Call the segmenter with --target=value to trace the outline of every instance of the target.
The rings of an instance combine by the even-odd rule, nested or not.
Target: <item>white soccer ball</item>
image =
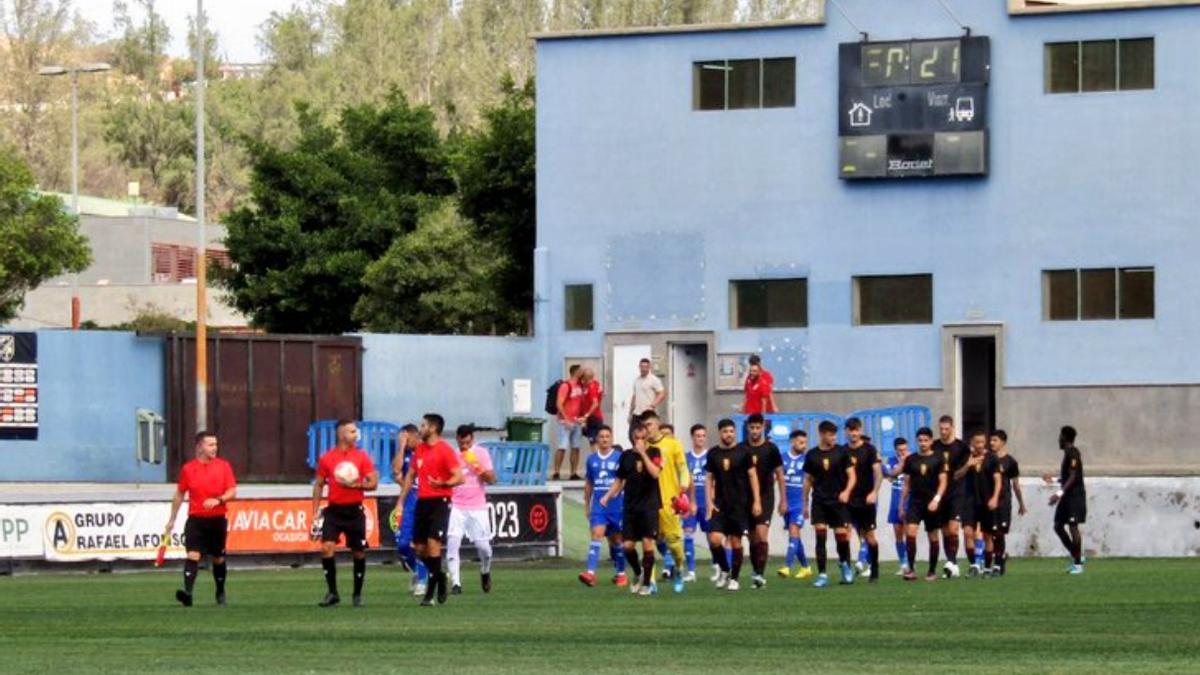
[[[351,483],[359,479],[359,471],[357,467],[354,463],[347,461],[343,461],[336,465],[334,472],[334,476],[341,482],[346,484]]]

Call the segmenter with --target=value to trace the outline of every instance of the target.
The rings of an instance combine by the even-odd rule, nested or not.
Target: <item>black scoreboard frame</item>
[[[967,35],[952,37],[890,41],[841,43],[839,49],[838,127],[839,131],[839,177],[846,180],[968,176],[986,176],[988,172],[988,92],[990,77],[990,38]]]

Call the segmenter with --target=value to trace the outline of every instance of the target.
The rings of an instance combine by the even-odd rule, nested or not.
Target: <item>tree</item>
[[[157,201],[186,209],[194,204],[193,178],[195,145],[193,107],[179,101],[166,100],[155,94],[138,95],[135,90],[111,105],[105,120],[104,137],[117,157],[126,167],[142,172],[149,180],[148,191]]]
[[[351,315],[364,291],[363,277],[369,265],[387,252],[396,238],[414,230],[422,215],[454,190],[445,149],[428,106],[411,106],[404,95],[395,90],[380,104],[365,104],[344,108],[336,125],[326,124],[313,109],[298,105],[299,138],[289,148],[247,138],[251,167],[250,204],[237,209],[227,218],[226,245],[235,267],[217,275],[217,283],[227,290],[234,305],[257,324],[272,331],[338,333],[359,329],[363,323]]]
[[[498,278],[512,261],[507,254],[475,236],[472,226],[457,213],[453,201],[446,199],[423,215],[415,231],[396,239],[384,256],[368,265],[364,278],[365,292],[355,307],[354,317],[369,330],[380,332],[457,334],[502,333],[517,331],[523,326],[524,316],[510,309],[499,291]]]
[[[534,84],[528,79],[523,87],[517,87],[509,77],[502,82],[503,99],[500,104],[484,111],[483,129],[465,135],[454,158],[460,208],[464,216],[474,222],[480,237],[497,249],[512,255],[512,263],[500,271],[498,280],[502,297],[513,310],[532,316],[533,298],[533,254],[536,243]]]
[[[83,271],[91,263],[91,254],[86,238],[78,232],[77,217],[66,212],[60,198],[35,193],[33,175],[28,166],[10,149],[0,147],[0,322],[12,320],[23,305],[25,293],[51,278],[65,273]]]
[[[116,65],[127,74],[136,76],[144,82],[153,82],[157,80],[159,67],[165,57],[165,51],[170,41],[170,30],[162,16],[155,11],[155,0],[134,0],[144,16],[140,24],[136,22],[130,12],[127,0],[115,0],[113,4],[114,24],[121,34],[116,47]]]

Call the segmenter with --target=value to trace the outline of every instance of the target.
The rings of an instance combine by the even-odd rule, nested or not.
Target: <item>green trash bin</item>
[[[506,424],[506,436],[508,442],[530,442],[541,443],[543,439],[543,427],[545,420],[540,418],[524,417],[509,417]]]

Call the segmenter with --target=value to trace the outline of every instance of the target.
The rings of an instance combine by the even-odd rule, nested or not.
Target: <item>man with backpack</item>
[[[583,404],[586,392],[581,380],[582,369],[579,364],[570,365],[568,378],[555,383],[550,389],[554,390],[553,406],[551,402],[551,390],[547,391],[547,412],[556,416],[558,431],[558,444],[555,454],[552,480],[561,480],[561,467],[568,447],[571,451],[570,468],[570,480],[582,480],[577,472],[586,418],[583,417]]]

